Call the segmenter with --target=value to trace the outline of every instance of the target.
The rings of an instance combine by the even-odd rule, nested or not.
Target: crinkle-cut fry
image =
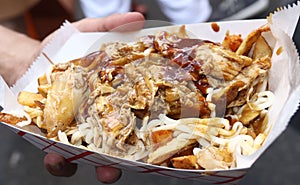
[[[197,162],[197,157],[194,155],[186,155],[188,156],[183,156],[172,158],[171,161],[172,165],[176,168],[185,169],[200,169],[200,165]]]
[[[25,121],[28,119],[24,116],[22,117],[18,117],[11,114],[0,112],[0,122],[3,122],[9,124],[15,125],[20,122]]]
[[[239,55],[247,55],[251,49],[253,45],[261,35],[261,33],[265,32],[270,31],[270,27],[267,25],[265,25],[261,27],[254,31],[248,35],[247,36],[243,41],[240,46],[237,50],[236,53]]]
[[[37,107],[36,101],[40,102],[45,98],[40,94],[24,91],[23,91],[19,93],[18,98],[19,99],[17,99],[20,104],[24,106],[35,107]]]

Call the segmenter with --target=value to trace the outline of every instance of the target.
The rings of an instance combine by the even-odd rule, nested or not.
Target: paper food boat
[[[233,34],[242,34],[243,38],[252,31],[263,25],[269,23],[273,38],[270,39],[270,44],[273,48],[272,66],[269,84],[276,97],[273,105],[269,112],[269,124],[271,124],[271,130],[266,140],[260,149],[250,156],[245,156],[238,159],[238,168],[227,170],[189,170],[177,169],[153,165],[111,156],[93,151],[90,151],[48,139],[41,134],[38,130],[34,128],[27,130],[3,123],[15,132],[43,151],[50,153],[58,153],[65,157],[69,162],[82,163],[97,166],[110,166],[146,174],[156,174],[183,179],[219,184],[225,183],[232,184],[241,179],[256,160],[287,127],[290,119],[296,111],[298,107],[300,99],[300,72],[299,57],[295,45],[291,39],[296,27],[300,12],[300,6],[298,1],[298,4],[284,8],[270,15],[269,19],[249,20],[221,22],[217,23],[221,29],[217,32],[213,31],[212,27],[212,23],[203,23],[186,25],[187,30],[197,37],[216,42],[221,42],[228,30]],[[54,63],[67,61],[84,56],[89,52],[98,49],[101,43],[113,41],[135,41],[141,36],[151,34],[161,30],[167,30],[171,31],[179,27],[174,26],[151,28],[132,33],[82,33],[77,30],[69,23],[65,23],[57,34],[49,44],[45,47],[43,51]],[[1,89],[0,103],[6,112],[15,112],[21,110],[21,106],[17,102],[17,96],[19,92],[24,90],[35,92],[37,85],[37,78],[46,72],[50,65],[47,58],[41,55],[26,74],[18,81],[14,87],[9,88],[1,77],[0,80],[0,91]],[[275,52],[279,50],[283,51],[279,54]]]

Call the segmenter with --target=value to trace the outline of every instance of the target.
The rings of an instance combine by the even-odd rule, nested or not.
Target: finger
[[[96,167],[96,174],[97,178],[100,182],[110,184],[108,183],[113,183],[120,179],[121,175],[122,175],[122,171],[119,169],[111,167]]]
[[[61,156],[57,154],[52,153],[48,153],[44,158],[44,165],[48,172],[55,176],[65,177],[69,177],[75,174],[75,173],[77,169],[77,165],[73,163],[69,163],[66,159]]]
[[[137,30],[143,28],[145,21],[144,17],[141,13],[135,12],[128,12],[130,13],[120,14],[114,14],[110,16],[102,18],[87,18],[73,23],[73,24],[79,31],[86,32],[97,32],[116,31],[123,32],[128,31],[132,31]]]

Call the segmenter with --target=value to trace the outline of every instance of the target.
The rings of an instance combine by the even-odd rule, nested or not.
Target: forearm
[[[32,63],[38,54],[40,50],[40,42],[36,40],[30,38],[25,35],[8,29],[0,25],[0,73],[6,82],[10,85],[14,84],[16,81],[18,79],[25,73],[27,69]]]

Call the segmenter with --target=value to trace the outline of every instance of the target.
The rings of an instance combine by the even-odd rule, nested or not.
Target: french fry
[[[152,132],[152,139],[153,143],[158,144],[166,143],[167,142],[171,140],[172,138],[173,131],[171,130],[160,130]]]
[[[172,165],[176,168],[185,169],[200,169],[200,165],[197,162],[197,157],[193,155],[186,155],[188,156],[183,156],[172,158],[171,161]]]
[[[18,98],[19,99],[17,99],[20,104],[24,106],[35,107],[37,106],[36,101],[40,101],[39,102],[43,100],[45,98],[40,94],[24,91],[23,91],[19,93]]]
[[[43,97],[47,97],[48,92],[51,87],[51,85],[49,84],[44,84],[46,85],[42,85],[38,86],[38,91]]]
[[[149,154],[149,157],[147,162],[153,164],[160,164],[169,159],[177,153],[187,148],[191,145],[193,145],[197,142],[194,140],[189,140],[174,138],[169,142],[164,145],[165,146],[160,147],[153,152]]]
[[[27,117],[19,117],[9,114],[1,112],[0,113],[0,122],[4,122],[10,124],[15,125],[20,122],[28,120],[25,118]]]
[[[45,74],[43,75],[38,78],[38,82],[39,86],[43,85],[48,84],[47,75]]]

